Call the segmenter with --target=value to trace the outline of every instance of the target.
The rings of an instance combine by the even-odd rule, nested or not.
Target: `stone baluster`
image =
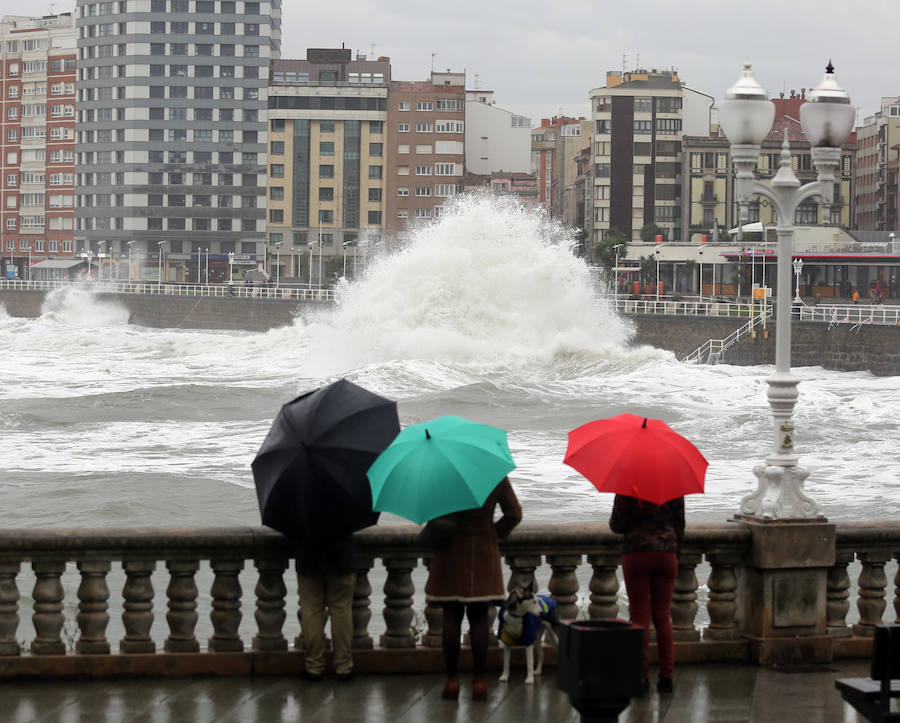
[[[78,561],[77,566],[81,574],[81,581],[78,590],[79,603],[77,617],[80,634],[75,651],[80,654],[108,654],[111,649],[105,634],[109,619],[108,610],[109,590],[106,579],[111,566],[110,561],[96,560]]]
[[[698,641],[701,635],[695,626],[695,620],[698,609],[697,600],[698,581],[696,575],[696,567],[701,559],[701,553],[688,553],[682,552],[679,557],[679,568],[675,583],[671,611],[674,640],[679,641]]]
[[[197,607],[198,591],[195,580],[195,574],[199,568],[199,562],[195,560],[170,560],[165,563],[171,575],[167,589],[168,605],[167,619],[170,632],[164,643],[165,652],[199,652],[199,645],[194,632],[198,620]]]
[[[711,553],[707,555],[711,568],[707,583],[708,593],[707,609],[710,624],[703,632],[703,638],[710,640],[733,640],[739,637],[736,615],[737,610],[736,593],[738,584],[735,568],[741,561],[742,553]]]
[[[618,553],[613,554],[590,554],[587,559],[593,570],[593,574],[589,583],[590,601],[588,612],[590,619],[619,618],[620,614],[618,603],[619,582],[617,576],[617,569],[622,556]],[[623,614],[627,617],[627,611]]]
[[[578,612],[577,604],[579,585],[575,571],[582,560],[582,554],[562,554],[560,555],[548,555],[547,560],[551,567],[552,572],[548,585],[549,591],[553,597],[557,601],[560,618],[566,620],[576,619]]]
[[[850,626],[845,622],[850,608],[849,598],[851,585],[848,573],[848,565],[854,558],[854,552],[837,549],[835,553],[835,564],[828,570],[826,585],[826,622],[828,634],[833,637],[847,637],[852,636],[853,632]]]
[[[243,652],[244,645],[238,634],[239,625],[242,618],[241,607],[242,590],[238,576],[244,565],[243,559],[213,559],[210,564],[216,576],[211,588],[212,606],[210,617],[214,632],[208,641],[208,649],[212,652]]]
[[[885,591],[887,580],[884,567],[890,557],[888,553],[881,551],[858,553],[858,557],[862,564],[862,569],[858,582],[858,597],[857,606],[859,614],[859,622],[853,626],[854,634],[862,636],[874,636],[874,626],[881,623],[886,604],[885,597]]]
[[[0,563],[0,656],[13,656],[20,655],[21,651],[16,636],[19,624],[18,603],[20,596],[16,581],[20,566],[19,561],[5,561]]]
[[[900,624],[900,552],[895,552],[894,555],[898,562],[898,566],[894,581],[895,589],[895,595],[893,603],[895,614],[895,623]]]
[[[358,566],[356,581],[353,597],[352,609],[353,627],[352,649],[374,649],[374,640],[367,630],[372,616],[371,607],[371,598],[372,588],[368,577],[369,571],[373,565],[373,559],[357,555]]]
[[[440,648],[442,644],[443,614],[443,609],[441,605],[426,600],[426,604],[424,614],[427,626],[426,632],[422,637],[422,646],[430,648]],[[430,558],[424,558],[424,564],[430,568]]]
[[[255,615],[258,631],[252,642],[253,649],[257,651],[280,651],[287,650],[287,641],[283,635],[282,630],[286,618],[285,601],[287,591],[284,581],[284,572],[288,566],[288,558],[266,558],[256,560],[255,565],[259,572],[259,578],[255,590],[257,601]]]
[[[65,560],[36,560],[32,564],[36,578],[33,594],[33,623],[36,634],[31,646],[31,652],[35,655],[65,655],[66,649],[60,635],[64,624],[63,606],[64,591],[60,578],[66,567]]]
[[[122,618],[125,635],[118,646],[121,653],[156,653],[156,643],[151,639],[150,632],[154,618],[153,607],[154,591],[150,577],[156,566],[156,561],[145,561],[129,560],[122,563],[126,576],[126,581],[123,588],[122,596],[124,601]]]
[[[386,631],[380,638],[381,646],[387,648],[415,648],[416,640],[411,630],[411,625],[414,615],[412,606],[414,589],[411,573],[417,562],[417,557],[385,557],[384,564],[387,569],[387,577],[383,589],[385,594],[383,615],[386,625]]]
[[[510,591],[517,587],[526,588],[533,584],[537,592],[537,583],[535,577],[535,569],[541,565],[542,559],[540,555],[508,555],[505,559],[511,571],[510,577],[507,586],[507,590]]]

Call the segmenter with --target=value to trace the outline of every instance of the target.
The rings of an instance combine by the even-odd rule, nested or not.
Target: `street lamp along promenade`
[[[767,396],[774,416],[774,448],[763,464],[753,468],[759,484],[757,491],[741,499],[741,513],[769,519],[823,518],[817,503],[804,493],[803,483],[809,473],[797,465],[798,458],[793,447],[792,413],[798,396],[797,379],[790,374],[791,334],[791,265],[795,212],[800,202],[813,197],[819,197],[825,207],[825,219],[830,217],[830,206],[833,201],[834,173],[840,162],[841,146],[853,127],[855,112],[848,95],[836,82],[830,61],[823,79],[800,108],[800,121],[811,148],[812,159],[818,173],[816,181],[802,185],[792,170],[787,134],[783,142],[780,167],[770,185],[756,180],[753,173],[762,143],[770,131],[776,108],[754,77],[749,63],[745,63],[740,78],[726,93],[719,109],[720,127],[730,142],[733,164],[736,169],[736,195],[739,209],[738,238],[749,215],[749,203],[753,196],[761,196],[773,203],[777,213],[776,371],[767,381],[769,386]]]
[[[801,299],[799,291],[800,281],[800,276],[802,271],[803,263],[802,259],[796,258],[793,262],[793,268],[796,279],[795,294],[794,303],[799,304],[803,303]]]

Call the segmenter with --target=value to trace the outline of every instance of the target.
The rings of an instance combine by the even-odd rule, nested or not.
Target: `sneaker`
[[[671,677],[660,677],[657,683],[657,689],[658,693],[663,694],[671,694],[674,690],[673,681]]]
[[[485,678],[477,677],[473,679],[472,690],[472,701],[483,701],[487,700],[487,687]]]
[[[441,694],[441,698],[454,700],[458,699],[460,690],[459,679],[455,676],[448,678]]]
[[[339,682],[346,682],[350,681],[354,678],[354,674],[352,670],[350,671],[336,674],[336,680]]]
[[[323,674],[311,672],[305,669],[301,674],[301,678],[307,681],[312,682],[320,682],[323,678]]]

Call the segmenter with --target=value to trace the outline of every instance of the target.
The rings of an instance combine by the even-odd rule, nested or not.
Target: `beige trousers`
[[[352,605],[356,579],[356,572],[344,575],[322,576],[299,576],[299,598],[301,610],[301,632],[304,648],[305,670],[314,674],[322,674],[325,667],[325,625],[327,617],[331,617],[331,630],[334,666],[338,674],[350,673],[352,669],[351,644],[353,630]]]

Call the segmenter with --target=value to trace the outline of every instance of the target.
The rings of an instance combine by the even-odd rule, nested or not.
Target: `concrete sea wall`
[[[159,328],[228,329],[260,332],[290,324],[299,314],[312,313],[324,307],[319,303],[290,300],[100,293],[100,299],[117,302],[129,310],[131,324]],[[900,326],[830,324],[818,322],[794,322],[792,337],[792,364],[796,366],[821,366],[828,369],[848,371],[868,371],[877,375],[900,375]],[[682,358],[710,339],[723,339],[747,321],[743,318],[725,317],[648,315],[630,315],[636,331],[633,343],[653,346],[671,351]],[[775,321],[770,319],[767,335],[760,331],[756,337],[744,340],[724,352],[723,361],[737,365],[773,364],[775,356]],[[11,316],[34,318],[40,316],[45,292],[0,290],[0,301]]]

